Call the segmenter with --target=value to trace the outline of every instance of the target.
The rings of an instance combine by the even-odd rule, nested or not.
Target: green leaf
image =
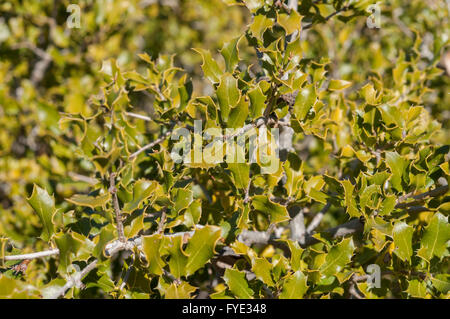
[[[288,245],[291,252],[291,256],[290,260],[292,269],[296,271],[300,270],[301,264],[301,257],[303,253],[304,249],[300,247],[299,243],[297,241],[289,240],[285,240]]]
[[[256,276],[256,277],[270,287],[274,286],[275,284],[272,279],[271,273],[272,265],[266,258],[254,258],[252,261],[252,271]]]
[[[244,3],[247,8],[253,13],[255,12],[263,6],[264,6],[265,1],[263,0],[243,0]]]
[[[9,240],[6,238],[0,237],[0,266],[3,266],[4,262],[5,253],[6,249],[6,246]]]
[[[268,197],[263,195],[255,195],[252,199],[252,204],[255,209],[264,213],[268,213],[270,216],[270,223],[277,223],[285,221],[290,219],[288,212],[286,207],[274,202],[270,201]]]
[[[237,66],[239,61],[239,52],[238,45],[241,39],[242,39],[242,35],[238,37],[233,39],[229,42],[224,43],[223,47],[222,48],[221,53],[224,58],[226,67],[226,71],[232,73]]]
[[[379,194],[380,192],[380,186],[378,185],[370,185],[363,190],[360,196],[360,206],[363,211],[365,207],[369,207],[373,208],[373,202],[372,198],[374,194]]]
[[[58,271],[65,273],[68,267],[71,263],[71,254],[76,254],[79,249],[83,243],[74,238],[71,233],[57,233],[54,238],[56,245],[59,250],[59,262]]]
[[[55,202],[53,196],[50,196],[47,191],[34,184],[32,195],[27,199],[28,203],[31,205],[38,215],[40,219],[43,226],[41,237],[44,241],[49,241],[55,231],[55,229],[52,218],[56,211],[55,206]]]
[[[169,287],[165,289],[165,293],[164,295],[165,299],[190,299],[192,294],[193,293],[194,293],[197,288],[190,285],[190,284],[186,282],[182,282],[178,284],[176,283],[172,283]]]
[[[432,283],[435,288],[439,291],[444,294],[447,294],[450,290],[450,275],[446,274],[439,274],[431,278]]]
[[[407,163],[403,158],[402,156],[395,152],[386,152],[386,163],[389,167],[392,173],[391,181],[394,188],[398,191],[402,191],[403,189],[401,185],[402,179],[402,177],[406,169]]]
[[[317,98],[313,84],[309,84],[301,89],[297,95],[293,106],[295,115],[297,120],[303,121],[311,108],[313,107],[317,100]]]
[[[232,108],[230,112],[228,121],[227,123],[229,128],[233,128],[237,129],[243,127],[248,116],[249,110],[249,103],[245,100],[245,96],[242,96],[239,102],[236,106],[237,107]]]
[[[273,23],[274,23],[272,19],[268,18],[264,15],[255,15],[252,23],[249,28],[250,31],[253,36],[259,40],[262,41],[262,37],[264,33],[267,29],[268,28],[272,27]]]
[[[133,187],[133,197],[131,201],[126,203],[123,207],[123,213],[131,213],[135,210],[139,208],[142,202],[150,197],[153,193],[157,186],[157,183],[153,181],[143,180],[138,180]]]
[[[308,288],[307,283],[307,277],[300,271],[296,271],[295,273],[287,278],[283,286],[283,289],[279,297],[281,299],[299,299],[303,298],[303,297],[306,292]]]
[[[219,85],[216,92],[219,104],[221,117],[223,122],[227,124],[229,114],[231,109],[236,106],[240,99],[241,94],[238,88],[238,84],[237,79],[233,77],[230,73],[226,73],[221,76]]]
[[[237,297],[241,299],[253,299],[254,292],[249,288],[247,281],[245,278],[245,273],[234,269],[227,268],[223,277],[231,292]]]
[[[182,249],[183,241],[183,236],[176,236],[174,237],[165,237],[164,242],[164,248],[170,256],[168,263],[170,269],[170,273],[178,279],[186,275],[186,265],[188,260],[187,256]]]
[[[335,91],[342,90],[351,86],[352,84],[351,82],[343,80],[341,80],[331,79],[328,88],[331,91]]]
[[[201,66],[203,71],[206,78],[213,83],[215,83],[219,82],[219,80],[223,72],[222,71],[215,60],[213,59],[209,50],[205,50],[200,48],[195,48],[197,49],[192,49],[197,52],[201,55],[203,60],[203,64]]]
[[[238,163],[237,159],[241,157],[245,159],[245,150],[238,145],[233,145],[236,147],[229,149],[231,150],[229,153],[230,157],[236,159],[235,161],[231,161],[227,164],[229,169],[232,173],[235,186],[241,189],[246,189],[248,186],[250,178],[250,164],[246,163]]]
[[[441,258],[447,253],[447,243],[450,239],[450,226],[448,222],[446,217],[440,213],[436,213],[433,217],[430,222],[426,228],[423,236],[421,242],[421,247],[418,252],[417,255],[423,258],[429,262],[434,256]]]
[[[106,194],[95,197],[86,195],[77,194],[66,200],[71,203],[78,206],[82,206],[89,207],[93,209],[97,208],[95,207],[100,207],[105,208],[106,204],[110,201],[110,193],[104,193]]]
[[[188,189],[178,188],[174,190],[175,204],[174,208],[176,212],[180,212],[182,210],[186,208],[192,203],[193,199],[193,192]]]
[[[407,260],[410,264],[411,260],[411,257],[413,253],[412,246],[412,239],[414,228],[408,225],[404,222],[399,221],[395,223],[393,230],[393,236],[395,248],[395,252],[398,257],[403,260]]]
[[[214,226],[206,226],[200,229],[197,229],[191,239],[190,239],[185,251],[186,255],[188,255],[188,260],[186,264],[186,275],[189,276],[195,273],[199,269],[204,267],[214,254],[214,250],[216,243],[220,236],[221,232],[220,227]]]
[[[421,282],[415,279],[414,280],[408,281],[408,287],[407,291],[410,296],[417,298],[424,298],[426,297],[426,293],[427,291],[425,282]]]
[[[115,229],[114,225],[110,224],[104,227],[100,230],[100,234],[98,236],[98,241],[93,251],[94,258],[95,257],[101,259],[104,257],[104,249],[107,243],[114,239],[115,237]]]
[[[344,268],[346,264],[350,262],[355,248],[353,242],[352,238],[348,238],[343,240],[337,245],[332,247],[327,255],[326,254],[325,262],[320,268],[320,273],[326,276],[330,276],[334,275],[339,272]]]
[[[345,180],[340,182],[344,188],[345,194],[345,204],[347,213],[352,217],[357,217],[361,216],[361,212],[357,209],[354,192],[354,187],[349,180]]]
[[[290,14],[283,13],[279,13],[277,14],[278,16],[277,21],[279,25],[285,29],[287,35],[289,35],[295,32],[296,31],[300,32],[301,30],[301,22],[303,17],[295,10],[291,10]]]
[[[228,163],[228,167],[232,173],[234,179],[235,185],[237,188],[246,189],[249,183],[250,165],[245,163]]]
[[[142,250],[145,254],[150,274],[161,275],[163,272],[164,262],[161,257],[160,253],[160,249],[162,241],[162,235],[158,234],[152,234],[154,235],[146,236],[142,236]]]
[[[263,92],[260,86],[258,86],[248,91],[248,95],[250,100],[250,116],[254,119],[261,117],[263,114],[266,106],[265,103],[266,97]]]

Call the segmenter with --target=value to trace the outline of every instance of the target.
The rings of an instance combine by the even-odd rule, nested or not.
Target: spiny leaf
[[[338,80],[334,79],[330,81],[328,88],[331,91],[336,91],[345,89],[351,86],[352,84],[351,82],[343,80]]]
[[[68,199],[66,200],[74,205],[83,206],[89,207],[93,209],[97,207],[102,207],[104,208],[106,204],[110,201],[110,193],[105,193],[105,194],[95,197],[86,195],[78,194],[75,195]]]
[[[133,186],[133,197],[131,201],[126,203],[123,207],[123,213],[131,213],[135,210],[139,208],[142,202],[150,197],[156,188],[158,184],[153,181],[142,180],[138,180]]]
[[[402,156],[395,152],[386,152],[386,163],[389,167],[392,173],[391,181],[393,186],[396,190],[401,191],[403,190],[401,183],[402,181],[402,177],[406,167],[407,163],[403,158]]]
[[[239,91],[237,83],[237,79],[233,77],[230,73],[226,73],[221,76],[219,85],[216,92],[220,108],[220,112],[223,123],[227,123],[229,114],[231,109],[236,106],[240,99],[241,95],[240,91]]]
[[[307,282],[307,278],[301,271],[297,271],[287,278],[283,286],[283,289],[279,297],[281,299],[301,299],[304,295],[308,289]]]
[[[286,207],[274,202],[270,201],[268,197],[263,195],[255,195],[252,199],[252,204],[255,209],[262,212],[270,214],[271,219],[270,219],[272,223],[277,223],[285,221],[290,219],[289,215],[287,211]]]
[[[393,229],[393,236],[395,247],[395,252],[400,259],[410,262],[412,261],[410,259],[413,253],[412,246],[412,236],[414,231],[413,227],[409,226],[404,222],[396,222]]]
[[[294,104],[294,113],[298,121],[303,121],[311,108],[313,107],[317,100],[317,95],[316,97],[315,89],[311,83],[300,90],[296,97]]]
[[[239,52],[238,45],[240,41],[242,38],[242,36],[238,36],[240,37],[235,38],[229,42],[224,43],[224,44],[222,48],[221,53],[224,58],[226,66],[226,71],[232,73],[237,66],[239,61]]]
[[[220,227],[214,226],[206,226],[200,229],[197,229],[191,239],[190,239],[185,251],[186,255],[188,255],[188,260],[186,264],[186,275],[189,276],[195,273],[199,269],[205,266],[205,265],[212,257],[214,253],[214,249],[217,241],[220,237],[221,231]]]
[[[423,236],[421,242],[421,247],[417,254],[429,262],[434,256],[441,258],[448,252],[447,243],[450,239],[450,226],[448,222],[446,217],[440,213],[436,213],[433,217],[430,222],[426,228]]]
[[[194,293],[197,288],[193,286],[192,286],[186,282],[181,282],[180,284],[174,283],[171,284],[165,291],[165,296],[164,294],[165,299],[190,299],[192,294],[193,293]]]
[[[326,256],[325,263],[321,266],[320,271],[322,275],[329,276],[334,275],[339,272],[344,268],[347,263],[349,263],[352,257],[354,249],[355,249],[352,238],[348,238],[343,240],[338,244],[332,247]]]
[[[357,217],[361,216],[361,214],[357,208],[355,199],[354,190],[354,185],[352,185],[350,181],[346,180],[340,182],[344,188],[345,192],[345,204],[347,213],[352,217]]]
[[[187,256],[182,249],[183,239],[180,235],[175,237],[166,237],[164,240],[164,248],[168,253],[170,257],[168,264],[170,269],[170,273],[176,277],[176,278],[180,278],[186,274],[186,265],[188,261],[188,257]]]
[[[256,276],[259,279],[263,282],[270,287],[274,286],[275,285],[272,279],[271,274],[272,266],[270,262],[265,258],[254,258],[252,261],[252,271]]]
[[[227,268],[223,278],[233,294],[237,297],[241,299],[253,299],[254,292],[250,289],[247,282],[245,278],[245,273],[242,272],[235,269],[231,269]]]
[[[408,294],[412,296],[412,297],[421,298],[425,298],[426,296],[427,291],[425,282],[420,282],[419,280],[415,279],[414,280],[408,281],[408,288],[407,290]]]
[[[148,267],[151,274],[160,275],[163,273],[164,262],[160,255],[160,248],[162,241],[162,236],[158,234],[147,236],[142,236],[142,250],[146,257]]]
[[[43,225],[43,229],[41,234],[41,238],[45,241],[50,240],[55,231],[55,227],[52,218],[56,211],[54,197],[49,195],[47,191],[34,184],[32,195],[27,199],[28,203],[31,205],[38,215]]]
[[[277,22],[285,29],[287,35],[289,35],[295,32],[295,31],[300,32],[301,30],[301,22],[303,17],[295,10],[291,10],[290,14],[280,13],[277,14],[278,16]]]
[[[219,82],[219,80],[223,72],[222,71],[215,60],[213,59],[209,50],[206,50],[199,48],[193,50],[197,52],[202,56],[203,62],[201,66],[203,71],[206,78],[213,83],[215,83]]]
[[[271,19],[263,15],[256,15],[254,18],[253,22],[250,26],[249,29],[253,36],[259,40],[262,41],[262,37],[265,31],[273,25],[274,21]]]

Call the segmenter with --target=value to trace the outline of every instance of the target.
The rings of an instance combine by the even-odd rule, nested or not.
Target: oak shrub
[[[441,57],[448,45],[448,17],[438,4],[426,7],[423,1],[381,3],[382,28],[373,30],[366,26],[367,7],[375,1],[300,1],[297,10],[289,9],[283,1],[259,0],[235,1],[179,1],[143,4],[139,1],[86,1],[81,5],[81,29],[66,29],[68,1],[11,1],[0,5],[0,204],[0,298],[66,297],[73,298],[449,298],[449,176],[448,93],[449,78],[442,68]],[[279,127],[282,137],[279,167],[275,172],[264,174],[261,163],[175,163],[170,154],[179,141],[169,138],[179,128],[194,127],[194,120],[202,120],[203,128]],[[371,287],[366,279],[369,265],[380,266],[381,287]],[[10,256],[58,249],[56,254],[30,260],[11,260]],[[62,287],[91,264],[93,268],[61,293]],[[303,223],[307,227],[323,213],[323,219],[309,232],[301,231]],[[136,155],[142,147],[154,143]]]

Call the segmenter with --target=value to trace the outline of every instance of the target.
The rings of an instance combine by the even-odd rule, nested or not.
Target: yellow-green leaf
[[[301,271],[297,271],[287,278],[283,286],[283,289],[279,297],[281,299],[299,299],[303,298],[303,297],[306,292],[308,288],[307,283],[307,278]]]
[[[448,222],[446,217],[440,213],[436,213],[433,217],[430,222],[426,228],[423,236],[421,242],[421,247],[417,254],[421,257],[428,261],[429,261],[435,256],[441,258],[448,252],[447,243],[450,239],[450,226]]]
[[[205,266],[207,262],[211,259],[214,254],[214,250],[216,243],[220,236],[221,232],[221,228],[216,226],[206,226],[200,229],[197,229],[191,239],[190,239],[185,251],[186,255],[188,255],[188,260],[186,264],[186,275],[188,276],[193,274],[199,269]]]
[[[103,195],[97,196],[97,197],[79,194],[77,194],[66,200],[69,202],[75,205],[89,207],[93,209],[97,207],[102,207],[104,208],[106,204],[110,201],[110,193],[106,193]]]
[[[47,191],[34,184],[32,195],[27,199],[28,202],[33,208],[38,215],[40,219],[43,226],[41,237],[44,241],[48,241],[51,238],[55,231],[55,229],[52,218],[56,211],[55,206],[55,201],[53,197],[49,195]]]
[[[164,262],[161,257],[160,253],[160,249],[162,241],[162,235],[158,234],[154,234],[149,236],[142,236],[142,250],[146,257],[148,267],[151,274],[160,275],[163,273]]]
[[[231,269],[227,268],[223,277],[231,292],[237,297],[241,299],[253,299],[254,292],[249,288],[247,281],[245,278],[245,273],[235,269]]]
[[[334,275],[339,272],[344,268],[346,264],[350,262],[354,249],[355,249],[352,238],[348,238],[343,240],[337,245],[332,247],[327,255],[326,254],[325,263],[321,266],[320,271],[324,276],[330,276]]]
[[[393,237],[394,241],[395,249],[394,251],[399,258],[403,260],[411,261],[410,259],[413,253],[412,246],[412,236],[414,231],[413,227],[412,227],[401,221],[395,223],[393,230]]]

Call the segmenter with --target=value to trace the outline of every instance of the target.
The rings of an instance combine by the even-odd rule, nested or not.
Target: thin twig
[[[163,209],[162,213],[158,227],[157,233],[160,234],[162,234],[164,231],[164,227],[166,219],[166,209]]]
[[[340,13],[349,9],[351,8],[349,6],[345,6],[340,9],[332,13],[326,17],[325,16],[325,21],[327,21],[329,20],[336,15]],[[301,29],[305,30],[311,28],[314,24],[313,22],[301,27],[303,28]]]
[[[81,175],[77,173],[72,172],[68,172],[68,176],[72,178],[72,179],[76,181],[80,181],[85,182],[92,185],[96,185],[99,181],[97,179],[82,175]]]
[[[244,198],[243,203],[246,204],[250,201],[250,198],[249,193],[251,184],[251,180],[250,178],[247,186],[245,189],[245,194]]]
[[[124,289],[126,285],[130,274],[133,269],[133,265],[132,265],[130,266],[129,266],[126,272],[122,282],[119,289],[122,290]]]
[[[353,282],[350,283],[349,292],[351,295],[352,296],[357,299],[364,299],[364,295],[363,297],[359,292],[356,287],[356,284]]]
[[[395,207],[396,208],[405,208],[413,206],[416,206],[421,203],[428,198],[434,197],[438,197],[442,195],[446,194],[449,189],[449,185],[443,185],[445,186],[440,186],[434,189],[420,194],[414,195],[410,194],[400,197]],[[414,199],[414,201],[408,202],[403,202],[405,201],[410,198]]]
[[[135,113],[129,112],[124,113],[128,116],[140,119],[147,121],[152,121],[152,119],[150,117],[143,115]]]
[[[115,215],[119,241],[124,242],[126,242],[126,239],[124,233],[123,227],[122,216],[119,204],[117,193],[117,189],[115,185],[115,180],[116,174],[111,172],[110,177],[110,186],[109,191],[112,195],[113,199],[113,204]]]
[[[82,284],[81,280],[91,271],[97,266],[98,260],[95,260],[89,264],[81,271],[76,273],[69,278],[64,286],[56,292],[56,293],[49,297],[49,299],[56,299],[60,297],[65,295],[66,291],[73,287],[82,287],[83,284]]]
[[[141,153],[149,149],[150,149],[159,144],[165,140],[171,135],[173,130],[171,129],[169,130],[156,140],[144,146],[137,151],[130,155],[129,157],[130,161],[132,159]]]

